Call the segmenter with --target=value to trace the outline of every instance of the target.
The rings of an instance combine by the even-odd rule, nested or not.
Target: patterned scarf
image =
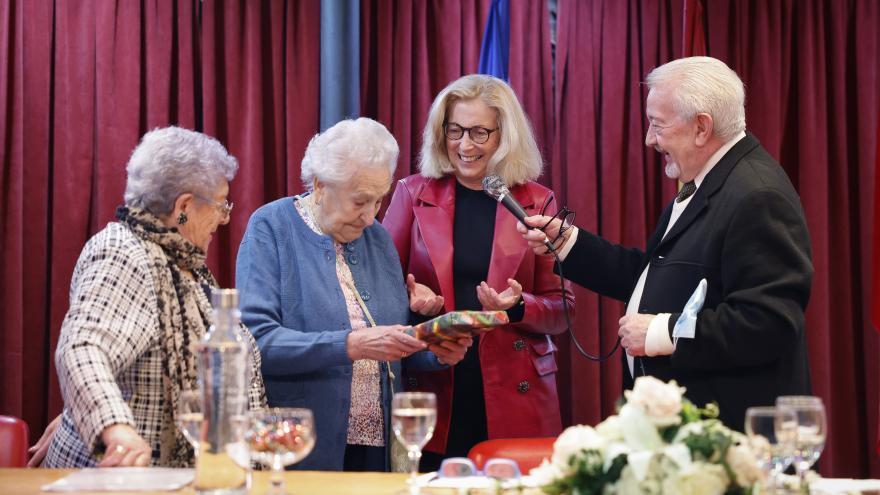
[[[181,235],[176,228],[166,227],[159,218],[143,209],[130,206],[119,206],[116,211],[117,218],[128,226],[137,237],[160,246],[164,255],[157,255],[150,251],[150,269],[157,295],[160,334],[162,338],[161,347],[165,396],[162,427],[160,437],[160,451],[159,466],[192,467],[194,458],[193,449],[176,427],[176,417],[181,390],[197,388],[197,360],[190,347],[201,340],[209,324],[210,307],[203,302],[205,298],[198,297],[203,285],[216,288],[217,283],[205,263],[205,253]]]

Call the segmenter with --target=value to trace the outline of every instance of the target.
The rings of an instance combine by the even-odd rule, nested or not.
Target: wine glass
[[[311,410],[302,408],[270,408],[249,412],[249,428],[245,435],[245,440],[250,450],[252,459],[272,469],[271,484],[271,494],[276,495],[284,494],[283,475],[284,467],[299,462],[309,454],[314,447],[316,439],[314,420]]]
[[[417,483],[418,468],[421,455],[421,449],[432,437],[436,422],[436,397],[433,393],[417,392],[402,392],[394,395],[392,402],[392,428],[397,438],[407,450],[411,468],[409,482],[411,494],[418,494],[419,490]]]
[[[758,464],[764,473],[768,490],[772,491],[776,489],[778,476],[792,463],[794,455],[794,445],[797,428],[796,417],[794,412],[791,408],[767,406],[769,407],[751,407],[746,410],[745,431],[752,451],[758,460]]]
[[[825,443],[827,426],[825,409],[821,398],[813,396],[782,396],[777,398],[777,406],[783,406],[794,410],[796,415],[797,429],[794,465],[799,478],[801,491],[808,490],[805,477],[811,466],[817,461],[821,454]]]
[[[197,389],[181,391],[178,400],[177,420],[176,423],[182,434],[193,447],[197,456],[199,447],[199,432],[203,419],[201,391]]]

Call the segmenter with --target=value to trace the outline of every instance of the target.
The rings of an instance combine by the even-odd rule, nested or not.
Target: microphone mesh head
[[[502,196],[509,193],[509,190],[503,179],[496,175],[488,175],[483,179],[482,184],[485,193],[497,200]]]

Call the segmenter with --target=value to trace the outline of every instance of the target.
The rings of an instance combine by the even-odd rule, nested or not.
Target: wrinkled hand
[[[28,452],[31,456],[27,463],[27,467],[39,467],[46,455],[50,443],[59,425],[62,416],[59,414],[49,423],[38,441],[33,446],[29,447]]]
[[[630,356],[642,356],[646,355],[645,344],[648,328],[655,315],[649,314],[634,314],[621,317],[619,321],[619,330],[618,334],[621,339],[621,345]]]
[[[153,450],[132,426],[125,424],[114,424],[104,429],[100,435],[106,447],[104,456],[98,467],[149,466]]]
[[[443,297],[434,293],[431,289],[424,285],[416,282],[415,278],[412,274],[408,274],[406,281],[409,295],[410,307],[412,311],[425,316],[433,316],[440,312],[443,308],[444,301]]]
[[[550,255],[552,254],[548,249],[544,242],[548,240],[555,240],[555,245],[557,252],[566,244],[571,235],[572,229],[566,230],[562,238],[557,239],[559,236],[559,231],[562,224],[562,220],[557,218],[553,219],[549,216],[535,215],[525,218],[526,226],[521,222],[517,222],[517,229],[521,234],[535,254],[540,255]],[[547,224],[543,231],[537,230],[545,225]]]
[[[409,355],[426,349],[427,345],[423,342],[402,332],[407,327],[399,325],[378,326],[350,332],[347,341],[347,351],[350,359],[354,360],[369,359],[379,361],[394,361],[399,360]]]
[[[473,343],[472,336],[459,337],[456,341],[444,341],[438,344],[429,345],[429,349],[438,357],[439,363],[447,365],[455,365],[463,359],[467,350]]]
[[[514,279],[507,279],[509,287],[499,294],[484,281],[476,288],[478,300],[486,311],[500,310],[504,310],[508,309],[518,302],[522,293],[522,286]]]

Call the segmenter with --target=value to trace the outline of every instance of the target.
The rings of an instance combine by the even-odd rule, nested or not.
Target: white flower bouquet
[[[625,392],[626,402],[621,406],[617,415],[611,416],[594,428],[580,425],[567,428],[555,442],[552,457],[530,473],[545,493],[552,495],[639,495],[643,494],[728,495],[749,493],[763,475],[744,435],[729,429],[719,421],[717,404],[710,404],[701,410],[683,397],[684,389],[672,381],[667,384],[652,377],[638,377],[632,391]]]

